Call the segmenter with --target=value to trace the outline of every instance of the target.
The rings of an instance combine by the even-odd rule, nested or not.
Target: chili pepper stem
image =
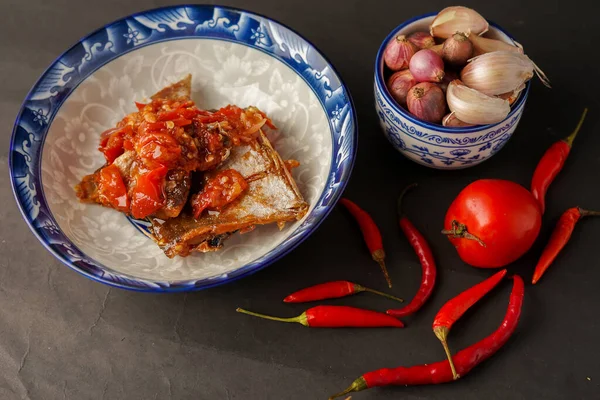
[[[447,230],[445,229],[441,231],[441,233],[448,236],[452,236],[454,238],[462,238],[470,240],[474,240],[478,242],[482,247],[486,247],[486,245],[481,239],[474,235],[469,232],[466,225],[459,222],[453,219],[452,224],[452,230]]]
[[[384,258],[385,260],[385,253],[383,249],[378,249],[372,253],[372,257],[374,261],[375,261],[379,264],[384,275],[384,276],[389,288],[392,288],[392,284],[385,263]]]
[[[362,291],[371,293],[388,298],[389,299],[394,300],[400,302],[404,302],[404,300],[395,296],[382,292],[372,289],[356,284],[355,285],[355,290],[356,292],[360,292]]]
[[[572,147],[572,145],[585,119],[586,115],[588,111],[588,108],[585,108],[581,117],[574,131],[568,136],[564,139],[564,142],[570,147]]]
[[[282,322],[299,323],[305,326],[309,326],[307,320],[306,313],[302,313],[301,315],[295,317],[287,318],[276,317],[262,314],[249,311],[238,307],[235,312],[237,312],[265,319]]]
[[[444,326],[438,326],[433,329],[433,331],[436,336],[440,341],[443,347],[449,362],[453,377],[454,381],[460,378],[460,375],[457,373],[452,357],[447,341],[448,332],[449,332],[448,328]]]
[[[579,212],[581,216],[581,217],[596,216],[600,216],[600,211],[592,211],[579,208]]]
[[[366,381],[363,377],[359,377],[361,378],[356,379],[348,388],[341,392],[333,395],[329,397],[329,400],[333,400],[337,398],[345,395],[351,392],[356,392],[368,389],[368,386]]]

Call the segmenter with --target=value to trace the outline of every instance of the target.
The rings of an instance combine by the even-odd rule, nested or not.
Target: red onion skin
[[[456,79],[460,79],[458,74],[451,70],[446,70],[445,73],[443,80],[438,84],[443,91],[445,93],[450,82]]]
[[[445,64],[455,68],[460,68],[467,64],[467,61],[473,56],[473,44],[463,33],[457,32],[445,41],[442,48],[442,58]]]
[[[442,58],[435,52],[429,49],[424,49],[417,52],[411,59],[409,64],[409,68],[412,74],[418,82],[432,82],[436,83],[442,81],[445,74],[444,71],[444,64]]]
[[[410,90],[407,97],[407,103],[408,109],[413,115],[422,120],[433,123],[441,123],[442,119],[445,115],[447,106],[444,93],[436,84],[428,82],[424,82],[416,85],[412,88]]]
[[[408,36],[408,40],[415,45],[418,49],[427,49],[435,46],[435,39],[427,32],[423,32],[415,32]]]
[[[394,73],[388,80],[387,85],[389,92],[399,105],[406,108],[406,100],[409,90],[418,83],[411,74],[409,70],[403,70]]]
[[[414,44],[407,40],[404,35],[398,35],[390,40],[384,51],[384,61],[388,68],[394,71],[396,71],[408,68],[410,60],[414,54],[419,50]]]

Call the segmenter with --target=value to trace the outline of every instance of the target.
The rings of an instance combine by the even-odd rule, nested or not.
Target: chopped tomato
[[[124,143],[127,137],[132,137],[132,130],[130,126],[125,126],[123,127],[110,129],[102,133],[99,149],[104,155],[107,163],[111,163],[124,152]]]
[[[186,126],[191,124],[192,122],[191,120],[184,118],[178,118],[173,120],[172,121],[175,127],[176,126]]]
[[[217,113],[227,117],[232,118],[239,119],[241,115],[243,110],[239,107],[234,105],[228,105],[218,110]]]
[[[120,173],[119,169],[113,163],[101,169],[97,175],[98,196],[102,204],[108,205],[120,211],[128,212],[129,207],[129,200],[127,196],[127,190]]]
[[[224,207],[232,202],[242,194],[248,188],[248,184],[242,175],[234,169],[230,169],[219,172],[206,183],[202,191],[192,197],[192,206],[195,219],[199,217],[205,209],[220,211]]]
[[[133,217],[139,219],[144,218],[152,214],[163,206],[164,202],[163,188],[164,180],[168,170],[164,165],[160,167],[138,176],[136,184],[132,192],[131,205],[131,213]]]
[[[153,169],[161,165],[171,167],[176,165],[181,155],[181,148],[177,140],[167,133],[147,133],[136,137],[135,149],[137,153],[147,167]]]

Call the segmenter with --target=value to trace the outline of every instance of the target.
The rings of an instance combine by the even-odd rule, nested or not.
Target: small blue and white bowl
[[[327,59],[310,43],[294,31],[266,17],[233,8],[208,5],[188,5],[161,8],[138,13],[116,21],[88,35],[59,57],[38,80],[23,103],[14,127],[9,155],[9,168],[15,197],[25,220],[39,240],[55,257],[74,270],[94,280],[113,286],[135,290],[161,292],[196,290],[226,283],[258,271],[284,256],[309,236],[326,217],[340,196],[350,176],[355,156],[358,136],[355,111],[348,91]],[[113,126],[127,113],[135,111],[135,103],[188,74],[192,74],[193,98],[200,107],[209,109],[234,104],[244,107],[254,105],[265,111],[280,129],[267,134],[282,157],[299,160],[301,164],[293,173],[300,190],[310,206],[308,214],[300,221],[288,224],[281,231],[275,226],[261,226],[250,234],[233,236],[219,252],[169,259],[142,231],[141,221],[132,221],[114,210],[78,202],[73,185],[103,164],[102,154],[97,150],[100,132]]]
[[[529,81],[506,118],[500,123],[470,127],[448,127],[419,120],[395,102],[391,96],[385,84],[383,54],[386,44],[398,34],[408,34],[418,31],[427,31],[436,14],[429,14],[424,16],[414,18],[400,25],[386,37],[378,52],[376,59],[374,84],[375,104],[381,127],[391,144],[406,157],[422,165],[438,169],[461,169],[476,165],[490,158],[502,148],[514,133],[523,112],[530,87]],[[490,23],[490,29],[485,36],[511,43],[512,37],[497,25]]]

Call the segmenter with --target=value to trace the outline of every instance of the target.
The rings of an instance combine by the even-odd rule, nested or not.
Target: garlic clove
[[[469,87],[490,96],[511,92],[518,88],[533,77],[534,65],[532,61],[525,55],[520,53],[504,51],[497,51],[484,54],[471,59],[461,72],[461,79],[464,84]]]
[[[484,124],[492,124],[497,123],[506,118],[510,111],[510,106],[508,101],[497,97],[491,97],[466,86],[459,80],[454,80],[449,84],[446,94],[447,105],[457,118],[465,123],[477,125]]]
[[[478,13],[474,10],[463,6],[448,7],[439,12],[432,22],[430,29],[431,36],[446,39],[450,37],[457,32],[471,32],[477,35],[481,35],[489,30],[489,23]]]
[[[519,43],[513,40],[513,44],[507,43],[499,40],[487,38],[471,34],[467,35],[473,44],[473,50],[474,57],[488,53],[499,51],[506,51],[524,54],[523,46]],[[551,89],[550,81],[542,70],[532,61],[535,73],[543,84]]]
[[[460,120],[457,118],[454,112],[451,112],[444,117],[442,121],[442,125],[446,127],[466,127],[475,126],[472,124],[470,124]]]
[[[500,40],[492,39],[476,35],[477,34],[468,33],[467,35],[473,44],[474,52],[474,56],[497,51],[508,51],[515,52],[523,54],[524,52],[523,47],[517,42],[513,41],[514,45]]]

